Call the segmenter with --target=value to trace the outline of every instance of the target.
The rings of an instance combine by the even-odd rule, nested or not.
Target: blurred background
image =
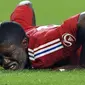
[[[63,21],[64,20],[70,17],[71,16],[81,12],[85,11],[85,0],[29,0],[32,2],[36,15],[37,25],[41,25],[54,24],[61,24]],[[10,16],[10,15],[19,2],[23,0],[0,0],[0,22],[4,21],[8,21]]]

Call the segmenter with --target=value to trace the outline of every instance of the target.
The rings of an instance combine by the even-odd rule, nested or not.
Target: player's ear
[[[28,38],[26,36],[22,41],[22,43],[21,43],[24,49],[25,47],[25,50],[28,46]]]

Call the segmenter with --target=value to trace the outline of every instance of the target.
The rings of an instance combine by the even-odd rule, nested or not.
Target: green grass
[[[85,75],[84,77],[85,73],[85,70],[83,70],[75,71],[77,70],[65,72],[61,72],[46,70],[35,70],[31,71],[25,70],[23,71],[15,71],[17,72],[9,71],[1,71],[0,74],[0,85],[85,85]]]
[[[85,85],[85,70],[81,70],[77,71],[77,70],[66,72],[61,72],[46,70],[38,70],[30,71],[26,70],[22,71],[7,71],[1,70],[0,73],[0,85]],[[59,24],[63,22],[63,20],[64,20],[69,17],[77,13],[79,13],[83,11],[85,11],[85,0],[31,0],[33,4],[33,6],[35,10],[37,22],[37,25],[55,24]],[[0,22],[4,21],[8,21],[9,19],[10,15],[15,7],[21,0],[0,0]]]
[[[85,0],[30,0],[33,4],[33,6],[35,10],[37,20],[37,24],[39,25],[52,24],[58,24],[62,23],[62,21],[71,16],[75,14],[79,13],[83,11],[85,11]],[[16,5],[21,1],[23,0],[0,0],[0,21],[4,21],[9,20],[9,17]]]

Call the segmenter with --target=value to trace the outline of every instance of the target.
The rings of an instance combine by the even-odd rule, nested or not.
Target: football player
[[[18,70],[19,69],[29,68],[40,69],[53,68],[56,66],[61,66],[65,64],[68,65],[70,65],[71,68],[84,67],[85,67],[85,14],[84,12],[76,15],[64,21],[64,23],[60,25],[56,25],[40,26],[35,26],[35,15],[30,1],[23,1],[17,6],[11,16],[11,22],[5,22],[0,24],[0,51],[2,60],[1,65],[6,69]],[[82,54],[78,57],[76,53],[80,46],[82,46],[81,53]]]

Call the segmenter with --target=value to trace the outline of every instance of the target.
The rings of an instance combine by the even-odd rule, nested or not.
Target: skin
[[[18,46],[14,44],[10,45],[6,45],[2,44],[0,46],[0,53],[4,55],[4,59],[3,64],[2,66],[6,69],[16,70],[23,69],[24,69],[26,62],[27,56],[28,56],[26,51],[28,44],[28,39],[25,37],[20,44],[20,46]],[[81,13],[79,17],[78,24],[76,24],[80,27],[85,28],[85,13]],[[56,70],[63,69],[69,70],[70,69],[71,70],[77,68],[81,68],[81,66],[76,66],[66,65],[68,66],[64,66],[62,67],[56,68]]]
[[[21,69],[20,70],[25,68],[26,62],[27,62],[28,54],[27,54],[28,40],[26,36],[21,42],[19,46],[15,45],[16,44],[8,45],[4,44],[0,44],[0,53],[4,56],[4,60],[2,66],[6,69],[17,70]],[[33,12],[33,17],[32,19],[33,23],[32,21],[32,26],[35,26],[36,24],[35,16],[34,11],[32,7],[32,4],[23,4],[26,5],[31,8],[32,8]]]
[[[27,54],[27,50],[26,52],[28,44],[28,39],[25,37],[21,42],[19,46],[15,45],[16,44],[8,45],[4,44],[0,44],[0,53],[4,56],[4,60],[2,65],[5,69],[9,69],[14,70],[24,69],[28,55]],[[85,13],[81,13],[78,20],[78,25],[77,23],[78,27],[85,28]],[[69,66],[65,66],[57,68],[56,67],[57,71],[59,69],[68,69],[66,70],[72,69],[70,70],[77,68],[82,68],[79,66],[75,66],[67,65]],[[33,27],[35,24],[35,18],[33,21]],[[29,7],[29,4],[25,4],[28,5]]]
[[[75,66],[77,65],[73,66],[75,65],[70,65],[62,66],[58,68],[56,68],[54,69],[60,71],[60,69],[70,70],[77,69],[81,69],[85,68],[85,65],[83,64],[79,65]],[[79,17],[77,25],[77,27],[83,29],[81,28],[85,29],[85,12],[82,12]]]
[[[2,44],[0,46],[0,53],[4,56],[4,60],[2,66],[6,69],[16,70],[20,69],[24,69],[26,62],[26,60],[28,56],[26,51],[28,44],[28,40],[25,38],[24,38],[20,45],[21,46],[18,46],[14,44],[10,45],[6,45]]]
[[[85,12],[82,12],[79,17],[78,22],[78,26],[82,28],[85,28]]]

